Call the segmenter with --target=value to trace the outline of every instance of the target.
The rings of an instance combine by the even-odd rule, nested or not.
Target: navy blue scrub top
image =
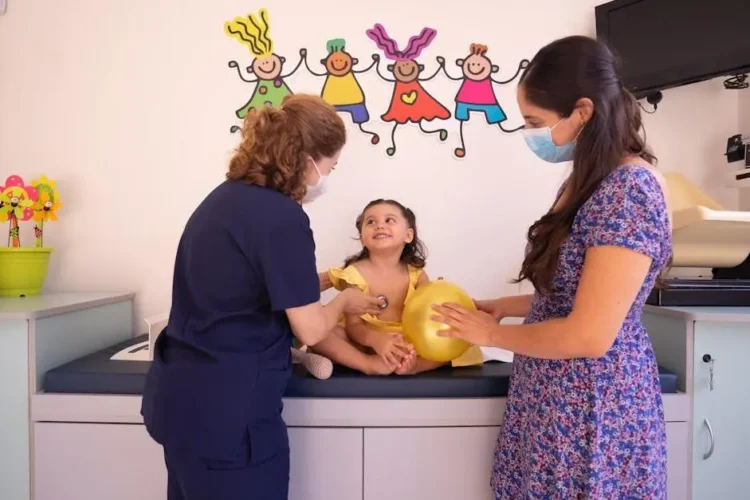
[[[235,181],[226,181],[209,194],[189,219],[179,244],[174,268],[172,302],[168,325],[157,341],[144,392],[142,414],[151,436],[162,445],[210,457],[235,456],[249,444],[253,461],[264,459],[288,448],[287,428],[281,418],[282,396],[290,375],[292,334],[285,310],[314,303],[320,298],[313,237],[308,218],[298,203],[276,191]]]

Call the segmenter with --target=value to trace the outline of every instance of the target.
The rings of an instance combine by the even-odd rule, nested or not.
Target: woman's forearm
[[[342,292],[326,305],[322,305],[319,301],[309,305],[285,310],[295,336],[306,345],[313,346],[325,338],[335,327],[339,319],[344,313],[349,304],[351,294],[347,292]]]
[[[490,337],[489,345],[502,348],[518,354],[537,358],[550,359],[595,358],[604,356],[612,346],[616,334],[610,335],[600,331],[593,325],[583,325],[569,317],[554,319],[538,323],[519,325],[497,325],[493,330]]]
[[[498,299],[502,312],[502,317],[517,318],[524,318],[528,315],[533,297],[532,293],[524,295],[508,296]]]
[[[347,307],[350,294],[346,290],[336,295],[327,305],[323,306],[323,311],[325,318],[326,331],[329,332],[335,328],[341,318],[344,314]]]
[[[318,274],[320,285],[320,293],[324,292],[333,287],[330,277],[328,272],[323,272]]]

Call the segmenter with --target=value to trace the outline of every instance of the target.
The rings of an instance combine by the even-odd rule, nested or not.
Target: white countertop
[[[750,307],[669,307],[646,305],[644,309],[645,313],[655,314],[679,318],[694,321],[746,322],[750,323]]]
[[[497,426],[501,424],[507,399],[502,398],[403,399],[347,399],[325,398],[284,398],[283,417],[289,427],[415,427]],[[31,396],[31,420],[35,422],[116,423],[143,424],[143,419],[140,413],[142,397],[137,395],[73,394],[49,394],[41,392]],[[689,420],[691,409],[689,397],[685,393],[662,394],[666,422],[685,422]]]
[[[25,297],[0,297],[0,321],[7,320],[22,320],[35,319],[113,303],[131,300],[135,297],[135,293],[119,292],[51,292],[38,295]]]

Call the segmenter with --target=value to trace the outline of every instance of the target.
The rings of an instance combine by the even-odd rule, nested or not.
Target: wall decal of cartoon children
[[[469,120],[471,112],[479,112],[483,113],[488,124],[493,125],[497,124],[503,132],[510,133],[520,130],[523,126],[507,129],[502,125],[508,118],[500,105],[494,91],[493,84],[506,84],[515,80],[528,65],[529,61],[524,59],[520,62],[516,72],[510,79],[501,81],[494,79],[492,75],[499,72],[499,67],[493,64],[487,55],[487,45],[472,43],[470,47],[470,52],[465,58],[456,60],[456,65],[462,68],[462,76],[454,77],[449,74],[445,66],[445,58],[437,57],[441,68],[449,79],[462,82],[455,99],[456,103],[455,117],[459,122],[460,147],[454,149],[454,155],[459,158],[465,158],[466,150],[463,132],[463,124]]]
[[[300,50],[300,60],[291,72],[284,75],[282,73],[286,58],[278,55],[274,51],[274,45],[270,35],[267,9],[260,9],[257,16],[249,13],[246,17],[239,16],[230,21],[225,22],[224,29],[226,34],[246,46],[255,57],[250,66],[245,69],[247,73],[257,75],[255,79],[245,77],[238,63],[233,60],[228,63],[228,67],[236,69],[241,80],[248,83],[256,83],[254,90],[246,104],[236,111],[236,116],[241,120],[245,118],[249,110],[266,104],[279,105],[286,96],[293,93],[284,80],[296,72],[302,64],[305,52],[305,48]],[[233,134],[241,128],[235,125],[229,129]]]
[[[306,58],[303,57],[306,67],[310,73],[316,76],[326,76],[321,92],[321,97],[338,111],[342,113],[348,113],[351,117],[353,123],[364,133],[371,136],[370,140],[373,145],[378,144],[380,139],[378,134],[365,129],[363,124],[367,123],[370,117],[366,105],[365,93],[355,75],[367,72],[375,66],[379,60],[378,55],[373,55],[373,61],[371,65],[363,69],[354,69],[359,61],[346,51],[345,39],[337,38],[329,40],[326,44],[327,56],[319,62],[324,66],[326,72],[318,73],[311,69]]]
[[[425,67],[416,61],[422,51],[428,47],[437,34],[436,30],[424,27],[419,35],[411,37],[405,49],[399,50],[397,43],[389,36],[382,25],[376,23],[373,28],[366,31],[367,36],[382,50],[386,58],[395,62],[386,67],[393,74],[394,80],[385,76],[380,72],[379,64],[376,68],[379,76],[384,80],[395,84],[389,108],[380,118],[384,121],[394,123],[391,133],[391,144],[386,151],[390,157],[396,153],[395,133],[398,126],[410,122],[417,124],[422,132],[430,134],[438,133],[440,141],[445,141],[448,135],[446,129],[426,130],[422,122],[437,119],[447,120],[451,117],[450,111],[441,104],[424,89],[421,82],[433,79],[441,70],[440,65],[434,74],[425,78],[419,78]]]

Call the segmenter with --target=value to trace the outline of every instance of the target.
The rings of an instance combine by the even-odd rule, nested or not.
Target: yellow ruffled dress
[[[345,268],[332,268],[328,272],[333,287],[340,291],[352,286],[358,287],[364,293],[369,293],[369,286],[355,266],[351,265]],[[372,329],[381,332],[402,332],[402,322],[386,321],[382,320],[375,316],[369,314],[365,314],[359,317]],[[462,355],[451,362],[453,367],[480,365],[483,364],[483,356],[479,347],[473,345]],[[412,266],[408,266],[409,282],[405,303],[409,300],[417,288],[417,284],[423,270]],[[343,317],[340,324],[344,326]]]

